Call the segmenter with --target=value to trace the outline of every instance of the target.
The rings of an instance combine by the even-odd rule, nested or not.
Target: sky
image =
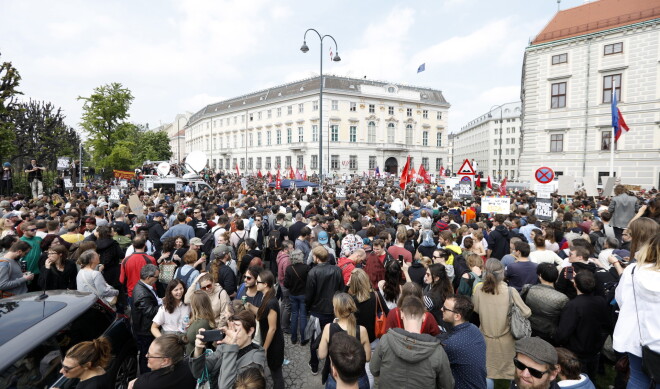
[[[307,40],[310,51],[305,55],[300,50],[305,30],[313,28],[336,39],[342,62],[330,62],[329,39],[324,40],[324,73],[440,89],[451,106],[448,117],[450,132],[456,132],[469,121],[487,112],[492,106],[519,100],[523,53],[530,40],[543,29],[557,11],[557,0],[411,0],[407,1],[367,0],[302,1],[292,0],[59,0],[0,0],[0,61],[10,61],[20,71],[22,98],[48,101],[63,109],[67,124],[78,129],[82,111],[80,96],[89,96],[96,87],[116,81],[131,90],[135,98],[130,110],[130,121],[155,127],[172,121],[178,113],[198,111],[208,104],[273,86],[319,75],[319,40],[314,35]],[[582,5],[585,0],[562,0],[561,9]],[[417,68],[423,62],[427,70],[417,74]]]

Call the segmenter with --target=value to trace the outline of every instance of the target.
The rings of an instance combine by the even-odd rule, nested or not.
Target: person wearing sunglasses
[[[183,335],[170,333],[161,336],[155,339],[150,345],[147,353],[145,356],[148,361],[148,365],[151,371],[142,374],[137,378],[129,382],[128,389],[195,389],[197,382],[193,375],[184,354],[187,338]]]
[[[558,389],[559,387],[555,380],[557,378],[559,371],[557,351],[551,344],[538,337],[529,337],[516,341],[515,346],[515,355],[513,362],[515,368],[514,379],[517,388],[524,389]]]
[[[215,319],[215,328],[219,328],[225,325],[228,317],[227,312],[228,307],[231,303],[230,298],[227,292],[219,283],[215,282],[212,274],[204,272],[199,275],[194,281],[192,286],[187,290],[183,301],[187,304],[192,304],[192,297],[196,290],[200,290],[206,293],[210,300]]]
[[[61,365],[60,373],[69,380],[78,379],[77,389],[111,389],[110,380],[106,375],[105,367],[108,365],[112,356],[112,348],[108,339],[104,337],[100,337],[91,341],[80,342],[69,349]]]
[[[42,239],[36,236],[37,227],[36,226],[35,221],[26,221],[22,227],[23,236],[19,239],[26,242],[31,246],[31,250],[27,253],[23,259],[27,264],[27,271],[31,272],[34,276],[34,280],[28,284],[28,290],[31,291],[39,290],[39,286],[38,282],[40,274],[39,261],[42,252],[41,247]]]

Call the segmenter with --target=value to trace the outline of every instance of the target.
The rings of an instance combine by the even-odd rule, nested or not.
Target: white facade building
[[[523,145],[520,169],[522,178],[532,181],[534,172],[541,166],[549,166],[559,174],[571,175],[579,179],[589,175],[600,184],[602,177],[608,176],[610,167],[611,107],[612,85],[614,81],[619,102],[618,106],[630,128],[630,132],[624,132],[617,143],[615,151],[614,173],[626,184],[657,188],[660,183],[660,10],[657,0],[601,0],[559,12],[526,49],[523,72]]]
[[[410,154],[416,170],[421,162],[432,175],[447,159],[447,117],[449,105],[439,90],[407,86],[391,83],[324,75],[323,102],[323,123],[319,123],[319,77],[291,83],[208,105],[191,117],[185,129],[186,151],[201,150],[207,154],[210,167],[233,172],[237,163],[242,173],[250,174],[292,167],[301,171],[306,167],[308,175],[318,172],[319,140],[319,127],[322,127],[324,171],[339,174],[347,173],[360,174],[372,172],[378,167],[381,173],[386,171],[397,175]]]
[[[151,130],[154,131],[165,131],[169,139],[169,143],[172,154],[170,161],[173,162],[181,161],[187,154],[185,144],[185,127],[192,114],[189,112],[175,115],[174,122],[162,124],[158,127]]]
[[[462,127],[458,133],[454,134],[453,145],[453,172],[457,171],[465,160],[474,161],[473,168],[485,177],[490,176],[498,180],[505,177],[509,180],[514,180],[518,178],[518,162],[520,154],[521,126],[520,118],[521,114],[521,102],[506,103],[471,121]]]

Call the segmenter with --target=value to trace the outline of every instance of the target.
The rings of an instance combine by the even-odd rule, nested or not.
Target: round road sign
[[[542,184],[546,184],[552,182],[555,176],[554,172],[551,168],[547,167],[542,167],[538,169],[537,169],[535,173],[535,178],[538,182]]]
[[[468,175],[464,176],[463,176],[460,181],[465,182],[471,182],[471,180],[470,176],[466,176]]]

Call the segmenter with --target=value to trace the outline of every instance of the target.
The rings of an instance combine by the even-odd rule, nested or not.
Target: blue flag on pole
[[[418,67],[417,72],[418,73],[425,71],[425,63],[422,64]]]

